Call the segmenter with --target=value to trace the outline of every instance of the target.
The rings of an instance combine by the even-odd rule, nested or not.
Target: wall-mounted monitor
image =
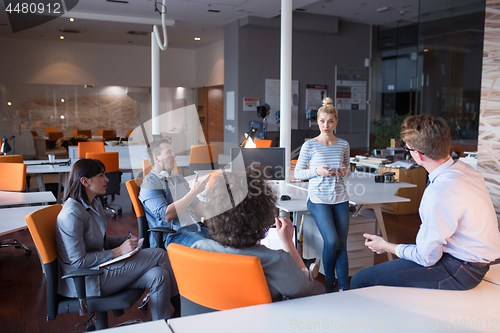
[[[231,162],[231,171],[235,172],[239,171],[243,171],[254,162],[258,162],[263,165],[265,177],[269,180],[285,180],[285,148],[277,147],[272,147],[268,148],[232,148],[230,152]]]

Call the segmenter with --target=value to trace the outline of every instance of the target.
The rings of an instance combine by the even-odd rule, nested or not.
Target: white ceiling
[[[89,19],[77,19],[73,22],[68,21],[72,13],[76,16],[102,14],[126,20],[153,19],[160,23],[160,15],[155,10],[155,0],[104,0],[79,0],[77,5],[68,13],[51,21],[33,28],[15,33],[11,29],[3,1],[0,2],[0,37],[49,40],[58,41],[61,34],[60,29],[77,30],[81,33],[63,33],[65,37],[64,42],[81,42],[138,45],[145,46],[150,45],[151,23],[131,23]],[[267,18],[275,17],[280,14],[281,0],[166,0],[167,11],[166,18],[175,21],[174,25],[166,28],[170,47],[195,49],[223,39],[223,29],[224,25],[249,15]],[[338,16],[342,20],[378,25],[390,24],[399,21],[416,21],[418,16],[418,0],[293,0],[293,8],[308,13]],[[137,31],[145,33],[144,35],[130,35],[128,31]],[[385,12],[376,10],[387,6]],[[200,37],[201,41],[195,41],[193,37]],[[468,0],[454,0],[459,2]]]

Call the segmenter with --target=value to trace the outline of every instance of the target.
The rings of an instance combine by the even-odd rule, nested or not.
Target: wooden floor
[[[46,322],[45,281],[35,247],[27,229],[7,235],[0,236],[0,240],[15,238],[33,250],[32,256],[25,256],[24,250],[12,248],[0,248],[0,331],[13,333],[18,332],[28,332],[32,333],[43,332],[70,332],[85,331],[85,327],[73,328],[76,323],[83,321],[77,314],[58,315],[55,321]],[[384,219],[390,242],[401,243],[413,243],[420,224],[420,220],[417,214],[394,216],[396,215],[384,214]],[[137,225],[135,215],[126,191],[122,190],[122,194],[114,201],[123,207],[123,214],[114,220],[108,214],[108,234],[113,235],[125,235],[127,229],[133,233],[137,234]],[[148,310],[139,310],[136,305],[131,309],[126,311],[124,316],[116,318],[110,313],[109,324],[113,326],[129,319],[140,319],[144,321],[152,320]],[[375,264],[387,261],[387,255],[375,255]],[[317,290],[319,294],[322,290],[322,275],[317,278]]]

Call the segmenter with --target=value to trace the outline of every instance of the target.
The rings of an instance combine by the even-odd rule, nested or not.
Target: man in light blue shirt
[[[402,125],[401,137],[414,160],[429,172],[429,179],[420,204],[419,213],[422,223],[418,232],[415,245],[389,243],[380,236],[365,234],[365,245],[378,254],[388,252],[398,255],[400,259],[373,266],[360,271],[351,279],[351,289],[376,285],[415,287],[438,289],[465,290],[472,289],[480,283],[489,268],[489,263],[500,257],[500,236],[496,214],[483,177],[470,166],[460,161],[453,161],[450,156],[451,137],[449,128],[444,119],[423,115],[408,117]]]
[[[197,240],[208,237],[208,229],[200,223],[196,223],[203,214],[204,209],[203,204],[197,199],[197,195],[203,191],[208,183],[209,177],[199,182],[197,175],[191,188],[186,180],[174,171],[175,161],[175,155],[172,148],[166,139],[160,139],[150,143],[148,147],[148,154],[152,167],[151,172],[144,178],[139,195],[145,211],[149,227],[170,227],[178,232],[164,235],[165,247],[172,241],[183,245],[190,246]],[[151,247],[158,247],[153,231],[150,236]]]

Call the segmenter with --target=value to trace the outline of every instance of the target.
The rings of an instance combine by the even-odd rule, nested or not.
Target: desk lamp
[[[254,142],[254,139],[257,132],[257,128],[253,126],[252,126],[250,130],[246,133],[244,135],[245,137],[243,141],[241,142],[240,147],[245,148],[255,148],[256,146]]]
[[[9,152],[13,150],[10,145],[9,146],[8,140],[12,140],[14,146],[14,141],[15,136],[11,136],[10,138],[5,137],[7,136],[2,136],[2,142],[0,150],[3,154],[7,154]]]

